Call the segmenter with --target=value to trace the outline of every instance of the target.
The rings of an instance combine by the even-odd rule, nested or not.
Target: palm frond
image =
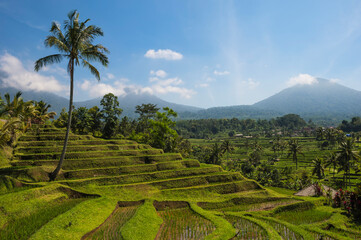
[[[65,39],[62,40],[58,38],[55,36],[49,36],[45,39],[44,43],[46,47],[51,47],[55,46],[60,52],[65,52],[65,53],[69,52],[69,47],[66,42]]]
[[[108,49],[107,49],[101,45],[97,45],[93,46],[93,45],[89,47],[81,52],[81,56],[87,60],[90,61],[96,61],[100,62],[103,66],[107,66],[109,62],[108,59],[108,57],[103,53],[107,53],[109,52]]]
[[[50,64],[62,62],[61,61],[64,55],[60,54],[53,54],[55,55],[51,55],[38,59],[35,63],[34,69],[35,71],[39,71],[41,68]]]
[[[100,76],[98,70],[92,65],[88,62],[86,60],[82,59],[82,63],[84,67],[88,67],[91,72],[96,78],[99,82],[100,80]]]

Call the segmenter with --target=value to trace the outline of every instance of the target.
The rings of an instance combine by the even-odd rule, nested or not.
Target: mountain
[[[344,86],[334,82],[325,79],[317,78],[316,82],[310,85],[297,85],[287,88],[276,94],[252,105],[245,105],[211,108],[192,113],[183,114],[182,117],[187,119],[218,118],[239,118],[268,119],[277,117],[291,113],[297,114],[307,120],[311,118],[314,122],[327,124],[330,123],[338,123],[342,120],[361,115],[361,92]]]
[[[321,123],[338,123],[342,120],[361,115],[361,92],[325,79],[318,78],[316,82],[310,85],[297,85],[287,88],[276,94],[252,105],[244,105],[220,107],[216,107],[205,109],[172,103],[163,100],[155,96],[148,94],[129,94],[119,97],[120,106],[123,110],[122,116],[137,117],[135,113],[135,106],[144,103],[150,103],[155,104],[159,107],[170,107],[178,113],[180,119],[202,119],[213,118],[268,119],[277,117],[291,113],[297,114],[307,120],[311,118],[314,122]],[[67,107],[68,103],[68,99],[54,94],[43,92],[24,91],[23,96],[25,100],[43,100],[52,105],[52,110],[59,113],[63,107]],[[86,101],[73,103],[77,107],[83,106],[89,108],[96,105],[99,106],[101,98],[97,98]],[[8,92],[12,95],[19,91],[13,88],[0,88],[1,95]]]
[[[138,115],[134,113],[136,105],[140,105],[144,103],[149,103],[156,104],[158,108],[169,107],[181,114],[186,112],[187,114],[196,112],[203,109],[196,107],[172,103],[163,100],[153,95],[148,94],[144,93],[145,94],[128,94],[124,96],[117,97],[120,104],[119,107],[123,109],[122,116],[127,116],[135,119]],[[59,114],[64,107],[68,109],[69,99],[62,97],[52,93],[44,92],[26,91],[22,91],[22,96],[25,101],[32,100],[38,101],[42,100],[46,102],[51,105],[51,111],[55,111]],[[89,100],[80,102],[74,102],[74,105],[76,108],[81,107],[85,107],[90,108],[94,106],[100,106],[100,102],[102,98],[97,98]],[[4,93],[8,93],[12,96],[16,94],[19,90],[15,88],[5,87],[7,88],[0,88],[0,94],[3,98]]]
[[[285,89],[280,92],[253,105],[252,106],[262,109],[271,109],[277,111],[290,113],[290,112],[299,114],[326,113],[341,113],[339,114],[357,113],[361,113],[361,107],[360,103],[361,99],[361,92],[341,85],[337,83],[324,79],[318,78],[316,83],[309,85],[298,85]]]

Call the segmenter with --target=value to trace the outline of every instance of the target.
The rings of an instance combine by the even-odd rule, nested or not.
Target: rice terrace
[[[285,240],[332,240],[361,239],[361,91],[344,86],[345,80],[333,79],[333,75],[356,80],[349,85],[357,86],[360,60],[356,57],[360,45],[358,15],[361,5],[351,1],[329,3],[330,13],[324,11],[325,3],[278,3],[235,1],[112,1],[102,4],[63,1],[80,9],[71,11],[55,1],[40,1],[36,7],[25,1],[0,0],[0,18],[3,23],[0,60],[0,240],[82,239],[167,240],[233,239]],[[310,19],[292,19],[300,12],[308,12]],[[300,72],[306,70],[331,78],[321,78]],[[312,32],[318,38],[311,43],[306,36]],[[65,16],[64,23],[51,19]],[[323,32],[325,22],[333,28]],[[287,82],[279,82],[285,75],[290,76]],[[150,45],[170,48],[149,49]],[[331,48],[340,55],[330,56]],[[85,14],[94,15],[93,19],[87,19]],[[283,13],[282,7],[291,12]]]

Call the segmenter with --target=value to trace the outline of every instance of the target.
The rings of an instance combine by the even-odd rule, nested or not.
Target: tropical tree
[[[0,146],[1,146],[12,143],[13,135],[17,130],[22,128],[22,122],[17,118],[12,118],[8,120],[7,120],[0,130]]]
[[[101,129],[102,123],[101,118],[102,120],[103,115],[100,110],[98,106],[94,106],[88,110],[88,117],[87,121],[89,126],[90,131],[92,132],[93,136],[95,136],[95,133]]]
[[[303,152],[302,151],[302,147],[298,142],[298,140],[294,139],[290,139],[288,143],[288,150],[289,152],[287,156],[288,159],[291,155],[293,160],[296,164],[296,169],[298,169],[298,155],[300,154],[304,156]]]
[[[104,66],[108,66],[108,59],[105,53],[109,51],[103,46],[99,44],[93,45],[94,38],[98,36],[103,36],[103,32],[100,28],[93,25],[86,26],[86,25],[90,19],[88,19],[83,22],[79,21],[79,13],[75,10],[68,12],[68,20],[64,21],[64,34],[60,26],[57,22],[53,22],[50,31],[51,35],[46,38],[44,46],[56,48],[60,53],[51,55],[38,59],[35,63],[34,70],[38,71],[49,64],[58,63],[64,58],[68,59],[67,66],[67,71],[70,76],[70,92],[68,116],[67,128],[63,148],[59,162],[55,170],[50,175],[50,180],[54,180],[58,174],[62,166],[64,159],[68,141],[73,107],[74,71],[76,66],[81,65],[89,69],[92,74],[100,81],[100,76],[98,70],[88,61],[98,61]]]
[[[348,185],[347,180],[348,179],[350,184],[350,175],[351,161],[360,159],[360,156],[354,150],[354,139],[352,138],[348,138],[340,144],[338,152],[338,157],[339,167],[340,165],[339,171],[344,171],[343,182],[347,189]]]
[[[221,164],[222,150],[219,144],[218,143],[214,143],[212,146],[210,155],[208,161],[205,162],[212,164],[217,164],[217,165]]]
[[[119,116],[122,112],[123,111],[119,106],[119,102],[117,96],[111,93],[109,93],[103,96],[100,104],[103,106],[101,113],[104,119],[105,123],[103,130],[103,136],[107,138],[110,138],[115,135],[119,124]]]
[[[325,166],[330,168],[332,165],[333,169],[333,177],[335,176],[335,172],[338,164],[338,157],[335,153],[331,153],[327,156]]]
[[[319,179],[323,179],[321,178],[324,177],[324,163],[322,158],[316,157],[316,159],[312,161],[313,168],[312,173],[312,175],[315,175],[316,174]]]
[[[40,102],[35,102],[35,108],[37,112],[37,114],[34,120],[32,121],[35,123],[43,123],[48,120],[51,119],[53,119],[56,114],[57,113],[53,111],[49,112],[49,108],[51,108],[51,105],[46,103],[43,101],[38,101]]]
[[[222,154],[226,154],[225,153],[227,154],[227,161],[229,158],[229,154],[233,152],[234,148],[233,144],[232,143],[229,139],[225,139],[227,140],[223,141],[221,146]]]
[[[159,108],[157,108],[157,105],[149,103],[150,104],[146,104],[138,105],[137,104],[135,113],[139,114],[137,129],[137,132],[142,132],[147,129],[149,128],[149,119],[151,119],[155,117],[157,112],[158,112]]]

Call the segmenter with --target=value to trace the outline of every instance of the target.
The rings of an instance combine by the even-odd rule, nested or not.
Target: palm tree
[[[19,91],[14,95],[12,101],[9,93],[4,94],[5,102],[1,105],[0,112],[0,117],[4,117],[10,121],[18,120],[24,124],[19,125],[17,122],[16,128],[10,126],[10,138],[9,142],[10,146],[15,141],[16,137],[16,132],[19,130],[25,131],[29,125],[29,121],[35,112],[33,103],[32,101],[24,102],[21,96],[23,94]]]
[[[296,164],[296,169],[298,169],[298,159],[297,155],[300,154],[304,156],[304,154],[302,152],[302,147],[298,142],[298,140],[294,139],[290,139],[288,143],[289,152],[287,156],[288,159],[292,154],[292,158],[293,160]]]
[[[220,160],[222,156],[222,152],[221,147],[217,144],[219,143],[214,143],[211,150],[210,156],[209,163],[220,165],[221,161]]]
[[[53,112],[49,112],[49,108],[51,108],[51,105],[46,103],[43,101],[38,101],[40,102],[35,102],[35,107],[38,112],[37,113],[36,119],[33,119],[37,122],[35,123],[43,123],[47,120],[49,119],[53,119],[56,114],[56,112],[52,111]]]
[[[316,159],[312,161],[313,167],[312,175],[315,175],[316,174],[319,179],[323,179],[322,178],[324,175],[324,166],[323,159],[318,157],[316,157]]]
[[[329,167],[329,169],[332,165],[333,169],[333,179],[334,177],[336,168],[338,164],[338,157],[335,153],[331,153],[327,156],[326,163],[326,167]]]
[[[228,139],[224,141],[221,146],[222,154],[226,153],[227,155],[227,160],[229,159],[229,155],[234,149],[232,142]]]
[[[338,159],[340,167],[339,171],[343,171],[344,172],[343,181],[346,188],[346,190],[348,186],[347,181],[347,177],[350,183],[350,165],[352,160],[356,160],[360,158],[360,157],[354,150],[353,152],[354,146],[354,139],[352,138],[347,138],[346,140],[340,143],[340,147],[338,153]]]
[[[96,77],[99,82],[100,76],[98,70],[87,61],[98,61],[104,66],[108,66],[108,57],[104,54],[109,52],[105,47],[99,44],[95,45],[92,44],[95,37],[99,36],[103,36],[103,32],[100,28],[93,25],[85,26],[90,19],[88,19],[83,22],[79,22],[79,13],[75,10],[68,13],[68,20],[64,21],[64,28],[65,34],[61,31],[60,24],[53,22],[50,30],[51,35],[46,38],[45,43],[46,47],[55,47],[60,53],[51,55],[38,59],[35,63],[34,71],[39,71],[41,68],[54,63],[59,63],[64,58],[68,59],[67,71],[70,76],[70,93],[67,128],[62,153],[58,164],[55,170],[50,175],[50,181],[54,180],[60,171],[64,159],[70,130],[71,122],[73,100],[74,72],[75,66],[81,65],[89,69],[92,74]]]

